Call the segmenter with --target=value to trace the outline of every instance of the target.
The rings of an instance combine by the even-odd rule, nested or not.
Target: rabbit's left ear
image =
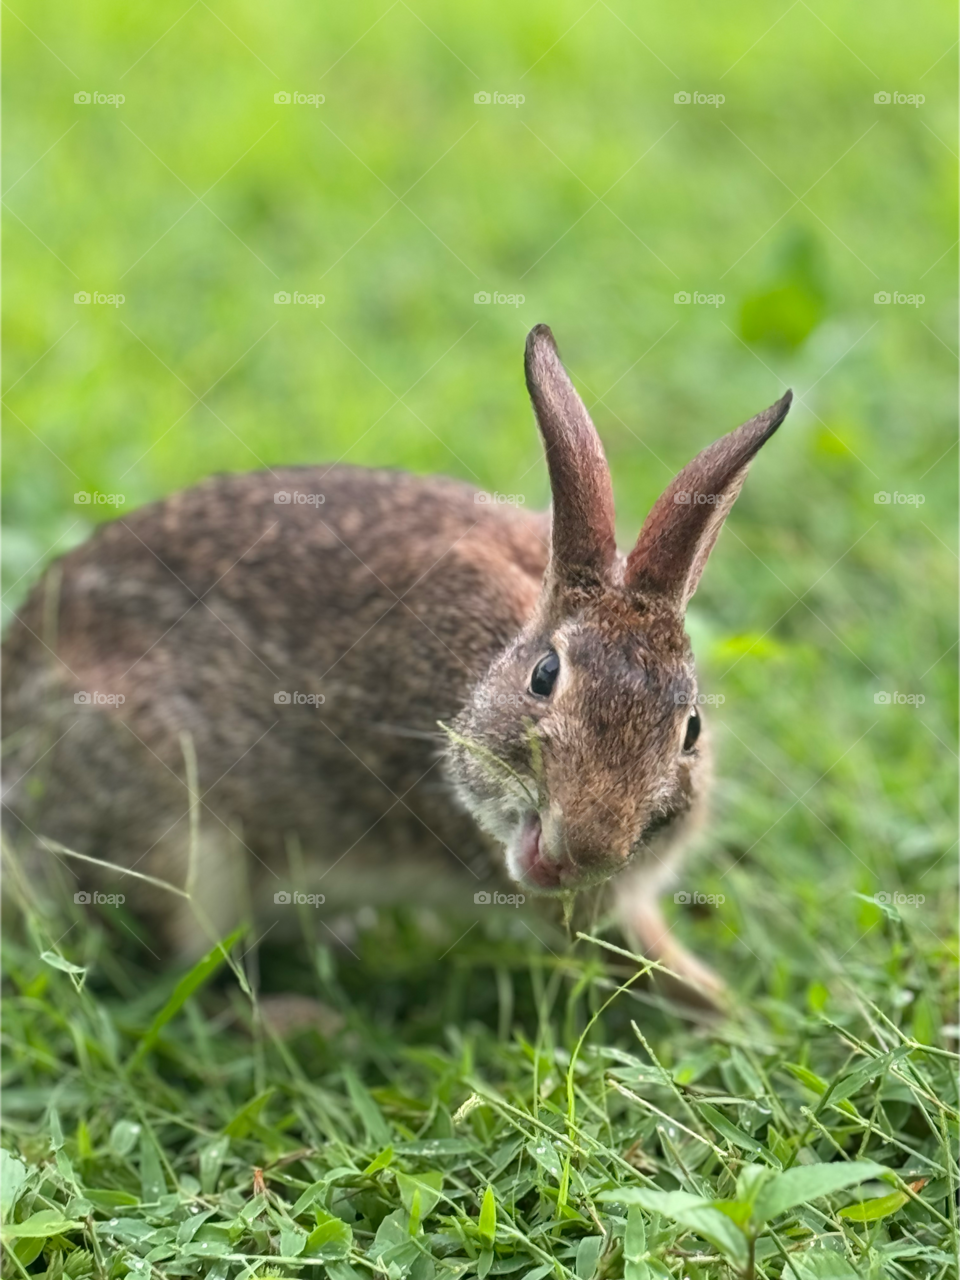
[[[663,596],[681,612],[695,590],[712,547],[741,488],[753,457],[784,420],[793,398],[789,389],[780,401],[705,449],[679,473],[651,510],[643,526],[637,543],[627,560],[624,584],[641,594]]]
[[[551,548],[545,584],[549,590],[571,586],[592,586],[605,581],[616,557],[613,492],[608,467],[599,437],[587,411],[565,371],[548,325],[538,325],[528,334],[525,356],[526,381],[544,444],[552,492]]]

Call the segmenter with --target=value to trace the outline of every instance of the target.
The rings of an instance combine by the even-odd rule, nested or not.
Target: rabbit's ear
[[[549,326],[539,324],[528,335],[525,354],[526,381],[544,444],[552,491],[552,530],[547,582],[556,585],[592,585],[605,581],[616,556],[613,495],[608,465],[597,432],[562,364]]]
[[[641,593],[664,596],[681,612],[695,590],[712,547],[741,488],[753,457],[784,420],[793,398],[789,389],[780,401],[705,449],[678,474],[651,510],[626,564],[625,585]]]

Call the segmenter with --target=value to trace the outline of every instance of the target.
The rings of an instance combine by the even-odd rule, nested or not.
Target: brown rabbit
[[[251,909],[264,928],[291,916],[291,853],[300,893],[325,898],[325,911],[402,900],[455,906],[511,880],[525,893],[558,894],[614,878],[618,916],[632,940],[701,986],[712,977],[667,934],[656,899],[703,807],[709,766],[683,612],[753,457],[785,418],[792,394],[701,452],[657,500],[629,557],[616,551],[610,477],[599,438],[561,363],[549,328],[538,325],[526,341],[526,378],[546,451],[553,497],[552,517],[496,503],[461,481],[339,466],[220,476],[110,523],[47,570],[13,623],[5,643],[5,733],[10,736],[6,805],[21,847],[41,839],[179,887],[187,898],[130,875],[112,878],[89,862],[69,862],[81,885],[121,887],[133,908],[151,919],[171,952],[189,959]]]

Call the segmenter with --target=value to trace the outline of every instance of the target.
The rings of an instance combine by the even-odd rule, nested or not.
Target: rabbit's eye
[[[698,711],[694,709],[688,718],[683,747],[683,752],[691,752],[699,736],[701,728],[701,719]]]
[[[533,671],[530,682],[530,692],[539,697],[548,697],[552,692],[559,672],[560,666],[558,655],[554,651],[550,651],[547,655],[540,659]]]

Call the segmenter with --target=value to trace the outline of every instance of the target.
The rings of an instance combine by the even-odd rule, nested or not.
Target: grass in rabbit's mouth
[[[236,941],[233,971],[216,952],[187,975],[155,976],[121,930],[28,910],[26,926],[6,937],[4,1204],[6,1247],[2,1276],[297,1276],[352,1280],[378,1273],[392,1280],[498,1275],[575,1280],[670,1277],[946,1277],[955,1263],[956,1057],[939,1043],[938,1013],[947,957],[929,929],[909,927],[895,909],[853,899],[837,913],[877,912],[879,921],[853,969],[821,946],[817,977],[798,961],[811,940],[760,890],[754,908],[782,958],[764,986],[741,981],[742,1013],[723,1022],[695,1017],[652,994],[623,950],[581,933],[566,949],[515,910],[490,917],[458,942],[462,928],[398,911],[361,932],[352,953],[330,951],[321,926],[294,951]],[[271,1022],[272,998],[256,992],[299,992],[312,998],[313,1025],[278,1033]],[[726,921],[704,931],[736,981],[738,946]]]
[[[530,789],[527,781],[509,764],[483,744],[460,734],[441,721],[437,721],[438,726],[452,743],[456,744],[475,758],[487,772],[498,778],[502,784],[505,778],[513,783],[525,801],[534,809],[538,808],[539,800]]]

